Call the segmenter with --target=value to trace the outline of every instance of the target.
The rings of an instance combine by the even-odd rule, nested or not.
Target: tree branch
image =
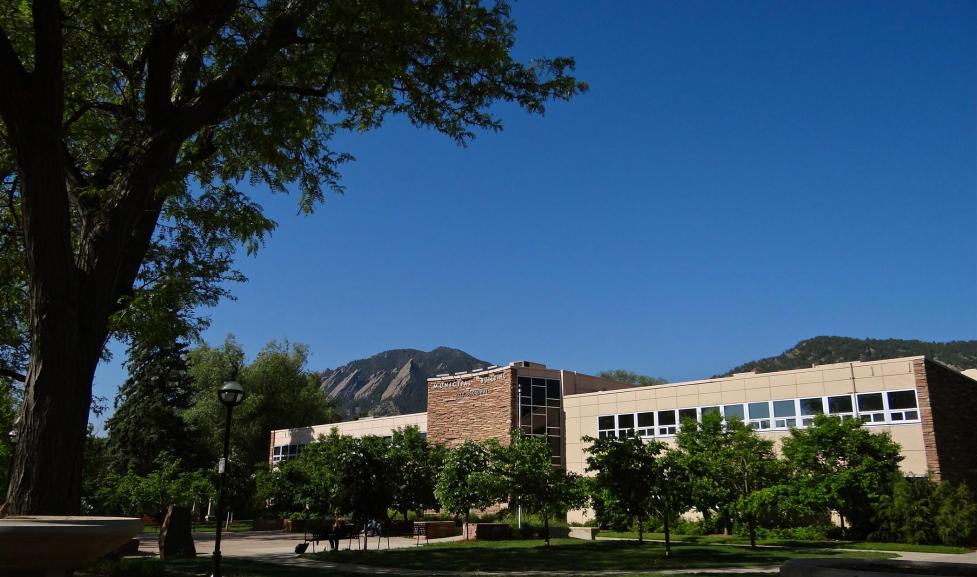
[[[5,377],[22,383],[26,382],[26,376],[16,371],[2,367],[0,367],[0,377]]]
[[[30,99],[29,81],[31,76],[24,68],[5,31],[0,27],[0,78],[4,78],[4,87],[0,92],[0,114],[14,143],[18,148],[23,145],[22,141],[29,122],[25,109]]]

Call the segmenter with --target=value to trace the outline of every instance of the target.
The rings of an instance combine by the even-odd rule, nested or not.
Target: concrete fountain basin
[[[12,516],[0,519],[0,567],[3,575],[22,577],[32,576],[59,577],[116,549],[141,532],[144,525],[140,518],[63,516]]]

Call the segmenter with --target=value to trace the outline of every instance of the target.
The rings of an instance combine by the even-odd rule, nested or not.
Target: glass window
[[[532,411],[532,407],[528,405],[523,405],[521,408],[521,418],[523,423],[527,422],[531,420]]]
[[[723,412],[725,420],[729,421],[733,418],[738,418],[742,421],[744,418],[744,408],[742,404],[737,404],[733,405],[725,405],[723,408]]]
[[[708,407],[703,407],[701,410],[701,414],[704,416],[708,414],[713,414],[711,413],[719,414],[721,409],[717,406],[710,406]]]
[[[605,430],[614,429],[615,427],[614,421],[615,417],[613,416],[600,416],[598,419],[598,428],[601,430]]]
[[[688,420],[696,421],[697,419],[696,409],[692,408],[688,408],[684,409],[678,409],[678,418],[680,424]]]
[[[560,380],[548,379],[546,385],[548,398],[556,399],[560,398]]]
[[[843,396],[836,396],[828,397],[828,414],[849,413],[853,411],[852,399],[850,395],[845,395]]]
[[[659,426],[675,425],[676,423],[675,410],[668,410],[666,411],[659,411],[657,415]]]
[[[627,414],[622,414],[618,415],[618,429],[634,429],[634,414],[629,413]]]
[[[756,402],[752,403],[749,403],[748,407],[750,419],[766,419],[770,417],[769,403],[765,402]]]
[[[792,400],[779,400],[773,402],[774,417],[792,417],[796,416],[796,411],[795,402]]]
[[[917,404],[916,400],[915,391],[911,390],[905,391],[896,391],[888,392],[888,402],[890,410],[917,408]]]
[[[527,377],[518,377],[518,384],[524,394],[528,391],[532,384],[531,378]]]
[[[532,378],[532,384],[534,387],[537,386],[545,387],[546,385],[546,379],[544,378]]]
[[[533,435],[544,435],[546,432],[546,419],[545,415],[533,415],[532,425],[533,427]]]
[[[561,422],[561,412],[559,408],[547,408],[547,414],[548,426],[552,427],[556,427],[560,426]]]
[[[867,394],[857,394],[858,410],[862,412],[879,411],[884,411],[882,393],[869,393]]]
[[[546,386],[532,386],[532,404],[535,406],[546,406]]]
[[[823,414],[823,400],[819,397],[817,398],[812,398],[800,399],[800,411],[802,415],[808,415]]]
[[[654,414],[653,412],[645,412],[641,413],[638,413],[637,416],[638,427],[652,427],[655,425]]]
[[[547,399],[547,406],[552,407],[560,407],[561,405],[561,400],[558,398],[551,398]]]

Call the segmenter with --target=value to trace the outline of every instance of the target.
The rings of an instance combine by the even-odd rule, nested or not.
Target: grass
[[[375,551],[345,551],[316,553],[311,557],[337,562],[389,568],[467,571],[590,571],[627,570],[650,571],[683,568],[709,568],[778,565],[789,559],[801,557],[828,557],[891,558],[893,554],[870,551],[860,552],[843,552],[814,548],[780,548],[752,549],[719,544],[675,544],[671,559],[664,556],[664,545],[657,543],[640,544],[628,541],[586,541],[556,538],[548,549],[538,540],[459,542],[433,544],[422,547]]]
[[[211,557],[201,556],[193,559],[163,561],[158,558],[132,558],[113,561],[101,561],[82,572],[75,572],[76,577],[203,577],[210,574],[212,567]],[[228,577],[321,577],[326,574],[332,577],[362,577],[363,574],[324,569],[318,566],[302,567],[283,566],[252,560],[225,558],[222,563],[222,574]],[[659,573],[637,573],[626,575],[617,575],[614,577],[664,577]],[[770,573],[741,573],[740,577],[769,577]],[[696,573],[700,577],[718,577],[721,573]],[[395,571],[390,572],[384,571],[385,577],[404,577]]]
[[[253,520],[232,521],[229,528],[225,529],[224,532],[240,532],[253,531],[255,526]],[[217,525],[213,522],[201,522],[192,524],[192,532],[207,532],[214,533]],[[152,534],[158,534],[160,530],[160,525],[145,525],[143,529],[143,533]]]
[[[891,551],[958,554],[972,553],[973,549],[962,547],[943,545],[933,545],[881,542],[829,540],[799,540],[770,538],[757,540],[757,545],[767,545],[797,548],[811,547],[818,548],[839,548],[872,551]],[[749,543],[749,538],[731,535],[680,535],[672,534],[670,539],[674,542],[691,543],[715,543],[740,545]],[[630,539],[637,539],[637,532],[600,531],[599,537],[606,537]],[[664,540],[664,533],[650,533],[646,532],[643,537],[647,540]]]

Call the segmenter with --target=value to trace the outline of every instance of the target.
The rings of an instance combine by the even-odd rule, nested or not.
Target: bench
[[[427,525],[424,523],[414,523],[413,530],[413,534],[416,539],[416,545],[419,545],[420,539],[423,535],[426,543],[429,541],[427,533]]]

